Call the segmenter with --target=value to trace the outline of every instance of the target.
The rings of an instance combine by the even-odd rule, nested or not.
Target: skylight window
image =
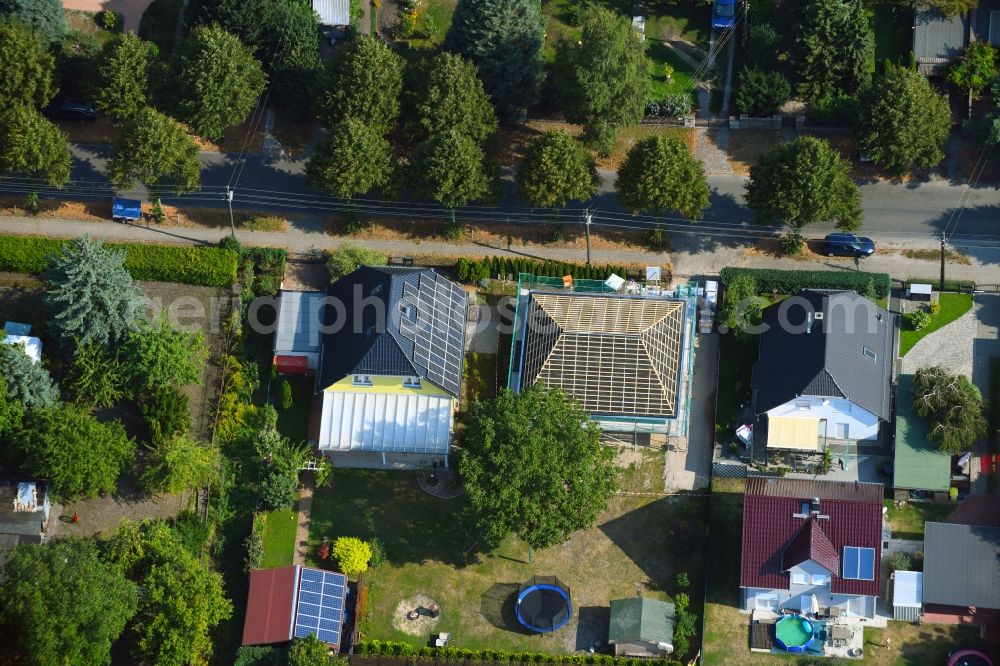
[[[843,558],[842,562],[843,572],[842,576],[844,579],[861,580],[874,580],[875,572],[875,552],[873,548],[865,548],[861,547],[845,546],[843,552]]]
[[[877,357],[876,352],[867,347],[863,347],[863,354],[872,361],[876,361]]]

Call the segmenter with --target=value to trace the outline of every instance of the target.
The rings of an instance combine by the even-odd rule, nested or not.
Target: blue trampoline
[[[556,631],[568,623],[572,614],[572,604],[569,588],[553,576],[548,577],[536,576],[520,587],[515,606],[515,612],[518,622],[527,629],[536,633],[546,633]]]

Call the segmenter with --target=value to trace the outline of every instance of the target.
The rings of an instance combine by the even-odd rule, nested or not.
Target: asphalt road
[[[991,186],[972,187],[940,178],[922,183],[863,182],[861,186],[865,218],[862,232],[876,240],[920,246],[934,246],[948,222],[957,223],[949,242],[969,254],[1000,247],[1000,190]],[[234,204],[235,209],[279,212],[290,218],[328,215],[344,208],[345,203],[309,188],[303,176],[304,159],[272,159],[252,154],[241,165],[236,154],[203,153],[202,192],[163,200],[181,206],[225,207],[224,190],[227,185],[235,187]],[[676,247],[692,251],[707,251],[714,247],[750,244],[761,236],[778,232],[754,226],[752,214],[742,200],[744,176],[710,176],[711,204],[702,221],[695,224],[671,217],[659,220],[673,236]],[[56,196],[72,198],[110,198],[112,191],[103,174],[111,149],[104,145],[73,145],[72,184]],[[459,210],[460,217],[471,222],[519,222],[535,224],[552,221],[551,212],[529,210],[514,196],[512,174],[507,173],[502,201],[498,207],[471,207]],[[614,195],[614,172],[602,171],[599,194],[585,205],[595,212],[594,224],[631,226],[652,224],[658,220],[649,216],[633,217],[616,203]],[[438,206],[424,202],[375,203],[363,198],[355,200],[363,212],[375,215],[444,217],[446,213]],[[568,223],[582,220],[580,203],[570,204],[561,219]],[[0,189],[14,195],[25,192],[25,184],[0,179]],[[833,227],[832,223],[810,226],[808,235],[820,237]],[[140,189],[130,193],[142,197],[148,193]]]

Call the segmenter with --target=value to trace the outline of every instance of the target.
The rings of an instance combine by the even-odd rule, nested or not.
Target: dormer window
[[[370,375],[364,374],[354,374],[353,377],[353,384],[357,386],[372,386],[372,380]]]
[[[404,388],[410,388],[419,389],[421,386],[421,382],[420,377],[414,376],[409,376],[404,378],[403,383]]]

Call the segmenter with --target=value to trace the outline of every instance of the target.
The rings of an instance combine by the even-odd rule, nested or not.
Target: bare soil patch
[[[76,121],[56,121],[57,126],[67,135],[72,143],[83,144],[113,144],[121,137],[122,127],[116,125],[112,119],[105,115],[99,115],[95,120],[86,122]]]
[[[773,130],[739,130],[729,132],[729,141],[728,152],[734,174],[739,175],[748,175],[750,167],[758,162],[760,157],[779,145],[781,140],[780,132]]]

